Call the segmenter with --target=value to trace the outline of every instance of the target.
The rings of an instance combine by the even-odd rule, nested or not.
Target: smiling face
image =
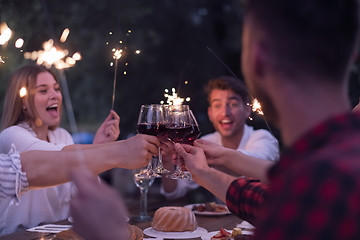
[[[229,138],[238,136],[242,136],[245,122],[249,116],[251,111],[250,106],[248,106],[238,94],[231,90],[227,90],[213,89],[210,94],[209,97],[210,106],[208,108],[208,116],[214,127],[220,133],[223,138]]]
[[[33,119],[40,118],[42,123],[42,126],[47,127],[51,126],[55,126],[59,124],[61,115],[60,112],[62,100],[62,95],[60,91],[60,87],[58,83],[54,78],[53,75],[48,72],[42,72],[37,75],[36,82],[36,86],[34,96],[34,104],[36,112],[37,112],[37,116],[30,110],[29,101],[28,99],[25,101],[24,106],[29,111],[29,115],[31,115]]]

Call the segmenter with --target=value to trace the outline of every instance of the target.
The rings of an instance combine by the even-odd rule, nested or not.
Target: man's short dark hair
[[[343,79],[357,44],[359,27],[359,0],[245,0],[245,14],[253,19],[257,28],[260,27],[270,38],[269,46],[272,50],[277,59],[275,64],[288,74],[296,75],[302,71],[331,79]]]
[[[231,90],[233,91],[241,97],[245,105],[249,102],[249,94],[244,83],[240,80],[233,78],[235,77],[227,76],[220,76],[220,77],[213,79],[209,80],[205,88],[205,91],[207,95],[207,99],[210,105],[210,97],[212,90],[216,89],[223,90]]]

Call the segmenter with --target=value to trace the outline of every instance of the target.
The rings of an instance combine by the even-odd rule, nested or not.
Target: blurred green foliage
[[[65,71],[75,115],[80,130],[94,131],[106,117],[111,107],[114,73],[114,67],[109,66],[113,59],[112,48],[123,48],[124,52],[118,63],[115,109],[121,118],[121,139],[136,131],[136,121],[141,104],[158,103],[164,99],[164,89],[175,87],[180,97],[191,97],[189,104],[195,113],[204,134],[213,130],[207,118],[207,104],[203,87],[210,78],[230,74],[221,62],[209,51],[207,46],[221,58],[236,75],[240,74],[239,66],[241,25],[242,15],[240,1],[234,0],[217,1],[213,0],[184,0],[180,1],[168,0],[154,0],[150,1],[128,0],[0,0],[0,22],[6,22],[14,33],[7,45],[1,46],[0,55],[4,57],[5,63],[0,65],[0,100],[3,99],[8,77],[14,70],[33,61],[23,59],[23,53],[41,50],[44,42],[51,38],[63,49],[68,49],[70,53],[80,52],[83,58],[73,67]],[[70,35],[65,43],[59,43],[59,39],[64,28],[70,28]],[[14,42],[20,37],[25,40],[22,52],[14,47]],[[139,55],[133,54],[136,49],[142,50]],[[66,116],[62,124],[66,127]]]
[[[65,71],[75,115],[80,130],[95,131],[108,114],[111,107],[114,73],[114,66],[109,66],[113,59],[112,48],[123,48],[124,52],[118,63],[115,110],[121,117],[121,138],[126,138],[129,134],[136,133],[136,121],[141,104],[158,103],[164,99],[164,89],[175,87],[180,97],[191,97],[189,104],[198,120],[203,135],[213,130],[207,116],[207,103],[203,88],[209,79],[222,75],[230,75],[229,70],[210,52],[209,48],[241,79],[240,57],[242,13],[241,0],[154,0],[150,1],[136,0],[0,0],[0,22],[6,22],[13,31],[13,35],[8,44],[0,47],[0,55],[4,57],[5,63],[0,64],[0,100],[2,100],[10,73],[32,61],[24,59],[23,53],[40,50],[44,42],[51,38],[63,49],[68,49],[70,53],[80,52],[83,58],[73,67]],[[354,66],[351,77],[350,94],[353,104],[357,103],[359,92],[359,68]],[[70,34],[66,42],[60,44],[58,41],[64,28],[70,28]],[[14,48],[15,39],[22,37],[26,41],[21,50]],[[136,49],[142,50],[139,55],[133,54]],[[64,117],[63,126],[67,127],[66,117]]]

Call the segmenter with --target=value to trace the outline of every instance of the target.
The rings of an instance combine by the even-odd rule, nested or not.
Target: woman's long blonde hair
[[[36,122],[34,121],[39,117],[34,104],[34,96],[36,92],[37,77],[39,73],[45,72],[49,72],[54,78],[57,83],[58,81],[54,73],[45,67],[37,65],[28,65],[19,69],[12,74],[8,83],[4,100],[3,111],[0,126],[1,126],[0,131],[2,131],[7,128],[25,121],[30,125],[31,122]],[[29,114],[27,109],[23,109],[23,104],[26,99],[28,100],[30,110],[34,115]],[[24,87],[27,91],[26,95],[22,97],[20,95],[20,90]],[[50,130],[56,129],[57,125],[55,126],[49,126]]]

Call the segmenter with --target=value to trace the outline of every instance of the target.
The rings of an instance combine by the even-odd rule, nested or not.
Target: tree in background
[[[5,57],[5,63],[0,65],[0,99],[2,100],[9,75],[18,68],[32,61],[23,59],[23,53],[42,49],[42,44],[50,38],[58,40],[63,30],[69,27],[70,33],[68,40],[60,46],[72,52],[79,51],[83,59],[65,72],[79,129],[94,130],[107,115],[111,107],[114,68],[109,65],[113,61],[111,49],[115,47],[124,49],[123,55],[119,60],[116,94],[115,109],[121,117],[121,138],[125,138],[128,134],[136,132],[136,121],[141,104],[158,103],[163,99],[164,89],[177,88],[179,96],[191,98],[190,105],[198,119],[203,135],[213,130],[207,118],[207,104],[203,88],[208,79],[223,75],[230,75],[228,69],[209,51],[208,46],[241,79],[240,64],[240,40],[242,16],[241,1],[233,0],[184,0],[180,1],[166,0],[141,1],[137,0],[27,0],[0,0],[0,22],[6,22],[15,34],[7,45],[0,48],[0,55]],[[19,36],[25,40],[22,53],[12,45]],[[358,88],[358,74],[354,75],[355,83],[352,87]],[[133,54],[136,49],[142,50],[139,55]],[[121,45],[118,40],[124,41]],[[64,122],[66,128],[66,118]],[[186,86],[185,81],[189,82]]]

